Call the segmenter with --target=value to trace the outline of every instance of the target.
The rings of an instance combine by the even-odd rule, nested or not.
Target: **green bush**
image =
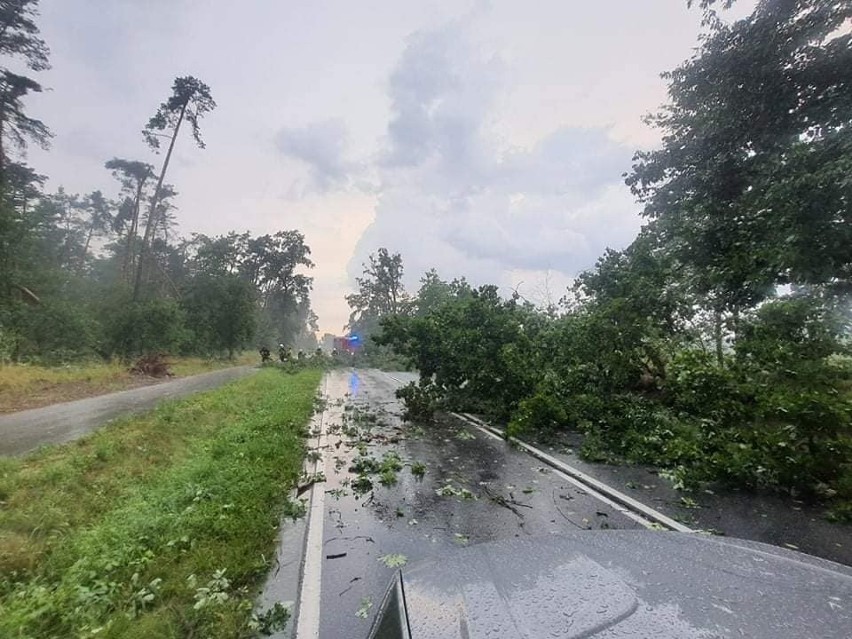
[[[828,488],[832,492],[827,495],[831,506],[827,514],[828,518],[833,521],[852,523],[852,454],[850,454],[843,465],[842,472],[833,486]]]
[[[17,304],[12,309],[11,318],[13,323],[11,333],[17,336],[14,345],[16,359],[54,363],[60,363],[93,355],[96,347],[97,324],[88,309],[77,304],[61,301],[49,301],[37,305]]]
[[[20,338],[16,331],[11,328],[0,323],[0,364],[5,364],[13,361],[17,351],[18,342]]]
[[[837,483],[852,452],[852,403],[846,383],[848,373],[835,357],[846,350],[844,335],[848,327],[820,301],[805,296],[775,300],[764,305],[745,321],[740,339],[736,343],[736,370],[743,386],[748,386],[754,398],[754,421],[751,427],[738,435],[739,449],[731,457],[733,467],[747,471],[734,474],[736,481],[779,488],[820,498]]]
[[[158,299],[136,303],[117,303],[109,312],[106,324],[106,351],[127,359],[151,352],[175,352],[186,339],[188,334],[185,325],[185,314],[176,301],[167,299]]]
[[[413,360],[423,380],[400,391],[412,419],[428,419],[438,406],[484,413],[507,421],[509,435],[546,434],[571,428],[586,434],[582,455],[598,461],[624,460],[655,465],[670,472],[680,486],[695,486],[708,480],[739,486],[784,491],[804,497],[843,500],[852,450],[852,367],[847,345],[848,325],[822,300],[798,296],[772,300],[731,320],[730,346],[721,358],[698,347],[702,340],[665,331],[648,314],[644,299],[596,298],[560,318],[538,312],[514,300],[502,301],[489,286],[464,299],[442,305],[419,317],[386,321],[382,341]],[[666,330],[673,331],[679,326],[673,317]],[[702,337],[700,325],[691,335]]]
[[[535,394],[521,400],[513,414],[507,428],[507,435],[516,436],[530,432],[548,435],[558,430],[567,428],[571,426],[571,415],[568,409],[568,403],[562,393],[558,379],[552,374],[545,375]]]
[[[405,408],[403,419],[407,421],[422,422],[430,422],[439,406],[439,398],[440,394],[434,384],[422,381],[418,383],[412,382],[396,390],[396,396],[404,401]]]
[[[192,279],[186,287],[180,301],[180,306],[185,315],[187,334],[182,347],[186,352],[209,356],[226,353],[229,357],[248,346],[255,333],[255,315],[256,311],[255,292],[251,284],[234,275],[226,274],[215,276],[198,276]]]
[[[668,364],[667,374],[663,387],[666,403],[676,412],[697,417],[728,422],[748,419],[753,407],[754,399],[746,395],[746,389],[729,366],[720,366],[713,355],[703,351],[690,349],[677,353]]]

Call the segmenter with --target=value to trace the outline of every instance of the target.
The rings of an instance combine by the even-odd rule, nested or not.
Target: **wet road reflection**
[[[353,397],[357,397],[360,384],[360,380],[359,371],[353,370],[349,377],[349,395]]]
[[[584,491],[562,480],[527,455],[452,420],[426,425],[404,424],[400,416],[403,409],[393,394],[400,382],[379,371],[338,371],[330,372],[325,427],[329,437],[322,453],[327,478],[323,543],[320,637],[364,637],[398,565],[428,558],[442,558],[455,548],[492,540],[552,534],[578,529],[637,528],[638,524],[586,495]],[[394,377],[408,382],[414,375],[395,373]]]

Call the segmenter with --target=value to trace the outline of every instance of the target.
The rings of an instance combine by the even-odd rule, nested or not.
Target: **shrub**
[[[663,386],[665,401],[676,412],[715,420],[732,421],[748,419],[749,405],[753,405],[753,398],[747,396],[746,389],[730,368],[719,365],[714,356],[709,353],[697,350],[685,350],[676,354],[669,363],[665,382]]]
[[[110,312],[107,327],[107,350],[126,359],[151,352],[175,352],[187,335],[184,320],[184,313],[175,301],[166,299],[159,299],[142,302],[120,304]]]
[[[550,393],[539,391],[534,395],[521,401],[508,426],[507,435],[516,436],[526,432],[535,431],[546,434],[566,425],[568,418],[568,414],[564,407],[563,400]]]
[[[43,361],[49,363],[60,363],[93,355],[96,342],[97,325],[89,311],[81,305],[62,301],[50,301],[34,306],[23,304],[16,305],[12,312],[13,332],[17,337],[15,345],[17,359],[25,359]]]
[[[422,382],[418,383],[412,382],[396,390],[396,396],[404,401],[405,411],[403,415],[403,420],[420,422],[431,421],[439,405],[439,396],[438,389],[430,382]]]
[[[0,364],[8,363],[12,361],[17,351],[17,345],[19,337],[15,331],[11,328],[0,324]]]

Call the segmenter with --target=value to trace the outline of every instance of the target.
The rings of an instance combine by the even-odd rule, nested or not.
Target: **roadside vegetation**
[[[0,413],[26,409],[122,390],[157,381],[156,377],[133,373],[129,365],[118,360],[107,361],[76,362],[63,365],[47,366],[35,364],[14,364],[0,365]],[[165,359],[170,377],[184,377],[233,366],[256,364],[259,360],[255,353],[247,352],[231,359],[225,358],[178,357]]]
[[[419,383],[400,390],[411,419],[427,419],[436,409],[451,408],[479,412],[506,422],[509,434],[583,432],[583,454],[597,460],[646,462],[662,467],[679,487],[714,481],[743,488],[776,490],[828,504],[830,518],[852,521],[852,355],[850,337],[852,262],[852,111],[849,63],[851,4],[837,1],[761,2],[748,18],[728,23],[715,13],[731,3],[703,0],[705,34],[695,56],[667,75],[670,102],[647,120],[663,134],[660,150],[638,152],[626,181],[642,206],[646,222],[635,241],[623,251],[607,250],[592,269],[579,275],[561,300],[535,306],[516,292],[507,298],[495,286],[472,287],[464,280],[444,281],[433,271],[424,275],[418,295],[408,296],[401,286],[402,258],[383,249],[366,264],[358,295],[351,296],[352,326],[373,335],[373,343],[408,358],[422,375]]]
[[[234,232],[215,237],[194,233],[182,238],[177,234],[179,186],[169,182],[169,167],[173,149],[192,142],[203,150],[202,121],[216,114],[211,88],[193,76],[177,77],[159,107],[156,96],[150,96],[152,111],[149,121],[128,124],[140,128],[152,155],[138,158],[103,157],[104,168],[115,180],[113,190],[74,194],[59,187],[52,193],[45,188],[47,177],[25,163],[25,151],[30,144],[48,148],[53,135],[47,124],[31,117],[25,102],[42,89],[38,75],[50,66],[48,45],[38,34],[38,0],[4,3],[0,18],[0,298],[0,363],[62,364],[97,359],[131,361],[148,353],[164,352],[175,356],[232,357],[247,348],[274,347],[280,343],[310,352],[315,348],[316,318],[308,301],[313,280],[305,274],[313,265],[303,234],[293,229],[258,236]]]
[[[308,420],[313,410],[320,371],[312,367],[290,374],[270,367],[246,379],[184,401],[166,402],[146,416],[119,421],[73,444],[48,448],[23,459],[0,459],[0,575],[0,635],[12,637],[249,637],[287,616],[280,606],[254,615],[253,608],[258,588],[273,560],[277,526],[283,514],[300,514],[303,505],[287,501],[288,492],[299,483]]]

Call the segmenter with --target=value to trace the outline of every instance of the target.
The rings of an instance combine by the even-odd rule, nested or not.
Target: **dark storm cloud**
[[[356,165],[345,160],[347,131],[344,123],[339,120],[328,120],[309,124],[300,128],[285,128],[278,133],[275,140],[276,148],[284,155],[302,162],[307,166],[312,184],[319,192],[325,193],[333,189],[344,187],[349,183],[357,169]]]

